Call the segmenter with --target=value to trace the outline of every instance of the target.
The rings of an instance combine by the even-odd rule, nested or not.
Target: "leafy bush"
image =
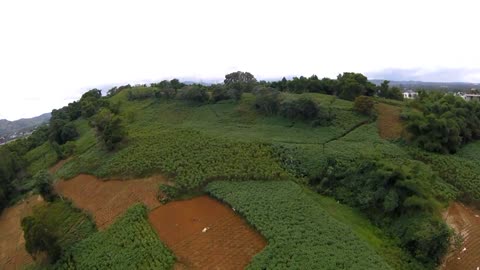
[[[65,254],[55,265],[54,269],[157,269],[172,269],[175,259],[175,257],[159,239],[147,220],[147,210],[145,206],[137,204],[131,208],[111,226],[104,231],[98,232],[79,242],[65,253]]]
[[[274,115],[278,112],[280,105],[280,92],[272,88],[267,88],[264,87],[256,89],[254,92],[255,98],[254,106],[256,110],[267,115]]]
[[[41,170],[33,177],[33,181],[39,192],[45,200],[51,202],[56,198],[56,194],[53,187],[53,179],[49,172],[45,170]]]
[[[175,98],[176,94],[177,91],[173,88],[169,88],[169,87],[167,88],[162,88],[155,91],[155,97],[157,98],[169,100]]]
[[[202,103],[208,101],[209,97],[207,91],[203,88],[199,86],[189,85],[190,86],[185,86],[177,91],[177,99],[195,102]]]
[[[280,105],[279,113],[283,116],[290,119],[295,120],[293,119],[308,120],[314,119],[318,116],[319,110],[319,106],[311,99],[304,97],[292,100],[287,100],[283,101]]]
[[[261,182],[248,181],[246,182],[214,182],[209,184],[206,189],[211,195],[229,204],[245,217],[249,223],[262,233],[267,239],[269,244],[263,251],[254,257],[247,269],[391,269],[365,242],[361,241],[349,227],[339,222],[319,207],[314,200],[305,193],[300,186],[289,181]]]
[[[141,100],[153,98],[155,96],[155,92],[153,88],[135,87],[134,89],[128,90],[127,95],[128,100],[132,101],[135,100]]]
[[[231,98],[226,89],[226,88],[221,85],[216,85],[211,87],[213,88],[211,98],[214,103],[215,103],[222,100],[227,100]]]
[[[109,110],[103,107],[92,120],[91,125],[96,128],[98,134],[101,140],[105,146],[108,150],[113,150],[118,143],[122,141],[126,134],[123,126],[120,117],[115,115]]]
[[[373,115],[374,111],[374,106],[375,102],[374,101],[371,97],[363,96],[359,96],[355,98],[354,105],[354,110],[362,114],[369,116]]]

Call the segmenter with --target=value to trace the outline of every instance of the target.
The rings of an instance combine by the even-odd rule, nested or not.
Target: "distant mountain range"
[[[31,118],[21,119],[15,121],[11,121],[4,119],[0,119],[0,137],[9,136],[21,132],[26,132],[30,131],[36,127],[46,122],[50,119],[51,115],[50,113],[46,113],[39,116]]]

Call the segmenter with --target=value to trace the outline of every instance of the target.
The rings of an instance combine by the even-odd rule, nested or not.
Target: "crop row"
[[[105,231],[96,233],[75,245],[69,250],[55,266],[55,269],[171,269],[175,260],[174,256],[158,238],[156,234],[152,229],[146,218],[147,212],[146,208],[142,205],[136,205],[127,210],[129,211]]]
[[[226,139],[208,137],[198,132],[186,130],[169,130],[171,131],[149,132],[138,134],[132,138],[130,145],[117,153],[103,164],[95,173],[101,177],[116,176],[142,176],[157,172],[165,173],[175,177],[175,182],[179,187],[188,189],[198,187],[208,180],[219,179],[229,180],[234,179],[272,179],[285,178],[290,176],[278,163],[273,156],[271,147],[265,144],[255,143],[234,142]]]
[[[252,269],[391,269],[366,243],[361,241],[350,228],[332,218],[318,206],[314,200],[306,194],[300,186],[290,181],[248,181],[246,182],[212,182],[205,188],[211,195],[231,205],[267,238],[268,246],[259,254],[254,257],[248,268]]]

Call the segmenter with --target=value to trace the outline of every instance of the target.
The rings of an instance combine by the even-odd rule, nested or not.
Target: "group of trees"
[[[346,72],[337,76],[336,80],[327,78],[320,79],[315,75],[308,77],[294,77],[290,80],[288,80],[284,77],[281,81],[267,82],[263,83],[267,86],[274,88],[280,91],[286,91],[296,93],[312,92],[338,96],[340,98],[353,101],[357,96],[372,96],[377,95],[381,97],[392,99],[402,100],[403,96],[401,90],[397,87],[389,87],[389,81],[384,81],[379,87],[368,81],[367,77],[359,73]]]
[[[436,265],[447,251],[450,234],[448,226],[440,219],[436,209],[438,202],[434,199],[435,195],[429,184],[435,182],[438,176],[418,165],[394,165],[388,161],[360,160],[347,164],[343,164],[332,158],[327,161],[326,166],[315,176],[310,178],[310,183],[320,192],[336,198],[342,202],[362,210],[376,224],[387,229],[391,233],[400,240],[402,246],[420,261],[428,265]]]
[[[480,138],[480,103],[476,102],[468,102],[461,98],[450,94],[445,95],[441,93],[433,92],[420,92],[419,97],[410,104],[410,108],[402,115],[407,124],[406,129],[411,135],[413,142],[420,147],[428,151],[443,153],[454,153],[464,144],[470,141]]]
[[[50,141],[54,144],[62,145],[77,138],[78,134],[73,121],[81,117],[89,119],[92,127],[96,128],[98,136],[108,150],[112,150],[116,144],[120,142],[125,135],[124,131],[121,124],[121,120],[118,115],[118,106],[109,102],[106,98],[102,96],[101,90],[97,89],[92,89],[83,94],[79,101],[73,102],[58,110],[53,110],[49,125],[49,135]],[[116,88],[112,88],[109,92],[110,96],[115,94],[122,90],[131,88],[130,84]]]
[[[277,114],[291,120],[300,120],[305,121],[314,120],[313,125],[324,125],[330,123],[335,116],[332,112],[318,105],[315,101],[308,97],[292,98],[282,99],[279,91],[275,89],[267,87],[257,87],[253,92],[255,96],[254,107],[256,110],[266,115],[272,116]]]

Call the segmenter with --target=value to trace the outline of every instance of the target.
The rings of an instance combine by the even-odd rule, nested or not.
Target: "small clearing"
[[[142,203],[146,205],[148,209],[152,209],[161,205],[157,199],[157,194],[160,183],[167,183],[167,180],[160,176],[155,176],[143,179],[127,180],[113,180],[103,181],[94,176],[81,174],[69,180],[64,180],[60,181],[55,184],[55,189],[59,194],[72,200],[76,207],[83,209],[93,215],[96,224],[99,230],[103,230],[115,221],[118,216],[126,212],[129,207],[136,203]]]
[[[384,139],[396,139],[400,138],[402,134],[403,128],[400,117],[401,112],[401,108],[399,107],[382,103],[377,103],[376,107],[378,114],[377,124],[379,132],[380,137]]]
[[[21,269],[25,266],[33,262],[32,258],[25,248],[25,242],[21,225],[21,220],[32,212],[33,207],[42,203],[43,199],[38,195],[32,196],[26,199],[14,206],[4,209],[0,217],[0,269]]]
[[[444,215],[444,217],[447,223],[454,231],[462,236],[463,242],[459,247],[452,246],[452,249],[442,265],[439,269],[446,270],[452,270],[479,269],[480,265],[480,211],[467,207],[460,203],[453,203],[448,209]]]
[[[267,244],[265,239],[253,229],[238,215],[229,207],[207,196],[201,196],[190,200],[176,201],[161,206],[150,212],[149,217],[150,222],[158,233],[162,241],[173,251],[177,258],[175,269],[244,269],[249,263],[254,255],[261,251]]]

